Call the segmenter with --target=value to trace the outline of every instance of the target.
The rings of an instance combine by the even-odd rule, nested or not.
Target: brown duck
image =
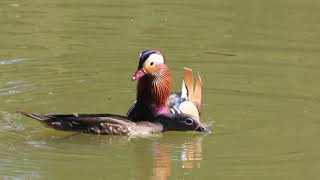
[[[140,121],[136,123],[129,120],[123,116],[108,114],[46,114],[34,113],[18,112],[21,114],[32,118],[37,120],[45,125],[58,130],[68,131],[72,131],[95,134],[108,135],[121,135],[134,136],[145,135],[154,133],[158,133],[166,131],[187,131],[210,132],[197,120],[193,119],[190,115],[184,114],[163,114],[156,117],[152,122],[144,121]]]

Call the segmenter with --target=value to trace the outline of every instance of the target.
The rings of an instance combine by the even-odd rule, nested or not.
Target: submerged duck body
[[[107,135],[127,135],[125,136],[143,135],[162,132],[167,131],[190,131],[209,132],[200,122],[185,114],[174,115],[172,114],[160,115],[155,118],[153,122],[141,121],[136,123],[131,121],[124,116],[109,114],[46,114],[34,113],[18,112],[21,114],[30,117],[39,121],[47,126],[58,130],[69,131],[81,132],[85,133]]]

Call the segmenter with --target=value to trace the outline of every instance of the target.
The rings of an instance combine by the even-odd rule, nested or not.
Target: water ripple
[[[34,59],[36,58],[18,58],[16,59],[12,59],[4,60],[0,60],[0,65],[7,65],[14,64],[24,61]]]
[[[22,92],[25,90],[29,89],[33,84],[25,82],[26,81],[16,80],[12,80],[5,83],[0,84],[0,96],[14,94]]]
[[[3,111],[1,113],[0,111],[0,115],[1,121],[0,122],[2,122],[0,127],[0,131],[2,132],[6,132],[2,130],[9,130],[7,129],[14,130],[23,130],[24,128],[22,124],[21,124],[17,121],[20,117],[20,115],[16,114],[11,114],[7,112]],[[8,133],[10,132],[5,131]]]

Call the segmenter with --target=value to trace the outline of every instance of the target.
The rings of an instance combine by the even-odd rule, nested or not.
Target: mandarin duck
[[[37,120],[47,126],[58,130],[69,131],[81,132],[86,133],[106,135],[121,135],[134,136],[145,135],[167,131],[188,131],[209,132],[201,123],[200,121],[193,119],[190,115],[184,114],[165,114],[157,116],[152,122],[146,121],[140,121],[136,123],[129,120],[124,116],[108,114],[44,114],[36,113],[18,112],[21,114],[32,118]]]
[[[151,119],[157,115],[170,112],[171,113],[184,113],[192,115],[195,119],[200,120],[202,82],[199,74],[194,87],[194,82],[193,74],[191,69],[185,68],[184,74],[184,78],[181,92],[171,94],[172,80],[171,72],[165,64],[165,59],[162,53],[157,50],[145,50],[140,55],[138,68],[132,79],[138,81],[137,90],[137,97],[135,102],[129,109],[127,113],[128,118],[133,121]]]

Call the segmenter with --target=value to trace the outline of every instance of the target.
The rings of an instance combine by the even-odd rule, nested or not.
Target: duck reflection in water
[[[145,152],[138,152],[146,155],[143,156],[139,155],[136,157],[146,157],[143,159],[137,159],[139,173],[139,177],[140,176],[148,174],[152,177],[150,179],[158,180],[162,180],[171,179],[170,177],[174,175],[174,172],[183,171],[187,169],[199,168],[201,167],[202,155],[203,152],[202,145],[203,136],[192,137],[186,138],[186,136],[181,136],[175,137],[170,136],[166,137],[162,137],[157,141],[152,143],[151,152],[152,155],[149,160],[150,163],[146,163],[146,159],[148,159]],[[179,170],[173,170],[178,167],[182,168]],[[152,169],[150,169],[150,164],[152,164]],[[176,163],[180,164],[177,167]]]
[[[200,162],[202,159],[202,140],[200,137],[199,139],[195,139],[195,141],[191,143],[187,143],[183,144],[184,147],[182,151],[181,156],[182,165],[181,167],[185,169],[200,168]]]

